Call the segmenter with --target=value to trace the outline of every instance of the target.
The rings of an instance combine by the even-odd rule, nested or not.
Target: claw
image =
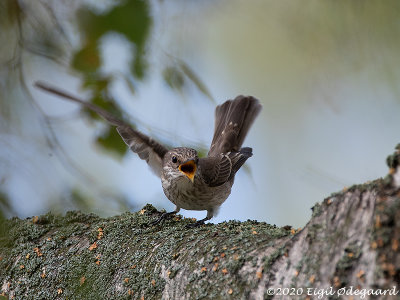
[[[187,224],[185,227],[188,228],[194,228],[199,226],[204,225],[206,220],[205,219],[201,219],[203,220],[200,220],[194,223]]]
[[[161,215],[158,219],[154,221],[149,223],[149,225],[153,226],[158,224],[162,221],[166,219],[170,219],[172,216],[176,214],[176,211],[171,211],[173,212],[166,212]]]

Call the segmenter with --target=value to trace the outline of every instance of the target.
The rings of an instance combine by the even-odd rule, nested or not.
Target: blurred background
[[[256,96],[264,106],[243,146],[252,146],[254,155],[237,175],[232,193],[212,222],[253,219],[279,225],[304,226],[311,215],[311,207],[332,193],[349,186],[382,177],[387,173],[385,157],[392,152],[400,137],[400,1],[326,1],[310,0],[295,2],[288,0],[141,1],[81,0],[2,0],[0,6],[0,217],[27,217],[48,212],[61,213],[75,209],[107,216],[140,209],[147,203],[171,211],[174,207],[163,194],[160,181],[134,153],[130,152],[114,130],[96,116],[67,101],[34,88],[34,81],[42,80],[98,105],[127,120],[136,128],[169,146],[191,146],[206,154],[212,136],[215,106],[240,94]],[[204,218],[205,212],[181,211],[185,217]]]

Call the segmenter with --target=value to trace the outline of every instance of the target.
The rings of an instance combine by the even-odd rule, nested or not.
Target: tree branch
[[[368,293],[387,293],[376,298],[391,298],[397,292],[400,279],[400,144],[396,152],[388,158],[389,176],[369,183],[354,186],[332,195],[313,207],[313,216],[304,229],[297,231],[287,226],[282,228],[255,221],[240,222],[234,221],[212,224],[189,230],[184,227],[192,220],[176,218],[156,227],[146,226],[160,214],[150,205],[146,205],[141,211],[108,218],[77,212],[69,212],[63,217],[48,214],[23,220],[16,218],[1,221],[0,244],[0,286],[2,295],[13,299],[122,299],[249,299],[290,298],[290,293],[295,293],[293,297],[308,299],[338,297],[345,293],[350,296],[369,298]]]

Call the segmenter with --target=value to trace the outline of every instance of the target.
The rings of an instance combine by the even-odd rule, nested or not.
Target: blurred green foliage
[[[10,0],[5,0],[0,2],[0,11],[1,21],[0,21],[2,26],[6,26],[12,24],[18,20],[21,16],[22,15],[22,11],[20,5],[18,1]]]
[[[95,9],[96,5],[89,1],[79,1],[80,9],[75,6],[56,1],[51,3],[8,0],[0,1],[0,38],[8,42],[0,48],[1,77],[0,104],[0,117],[6,119],[13,109],[17,110],[22,108],[10,105],[10,96],[17,88],[24,91],[25,100],[36,103],[29,91],[29,74],[24,72],[24,63],[37,57],[44,58],[43,65],[48,59],[50,68],[53,63],[67,72],[69,68],[82,78],[82,88],[90,91],[90,102],[108,111],[120,119],[124,119],[123,111],[115,100],[111,88],[114,83],[123,81],[133,94],[137,86],[150,74],[148,59],[154,14],[151,10],[150,2],[142,0],[115,0],[101,5],[101,9]],[[159,65],[165,82],[173,90],[179,93],[191,92],[196,89],[214,102],[209,90],[194,70],[181,59],[173,57],[166,52],[164,61]],[[104,41],[108,42],[107,35],[120,35],[129,45],[132,50],[128,71],[111,73],[105,70],[105,63],[103,59]],[[114,154],[114,158],[120,158],[127,153],[129,149],[112,126],[106,125],[94,139],[101,148]],[[71,203],[80,209],[90,209],[93,201],[77,189],[71,191]],[[14,214],[13,208],[9,205],[13,200],[0,193],[0,221]],[[40,108],[31,112],[36,114],[45,127],[52,122]],[[101,117],[86,109],[82,109],[89,120],[97,120]],[[57,145],[56,136],[50,131],[43,132],[48,140]],[[207,151],[203,145],[191,145],[200,149],[200,154],[205,155]],[[119,201],[121,207],[127,204],[122,197]],[[161,137],[163,144],[170,146],[168,140]],[[3,86],[3,82],[8,84]]]
[[[147,66],[145,56],[145,51],[152,22],[148,2],[140,0],[130,0],[128,1],[123,1],[105,14],[98,14],[87,8],[82,8],[78,13],[78,19],[82,33],[85,38],[82,48],[76,52],[72,65],[77,70],[87,75],[93,72],[97,72],[100,66],[99,51],[99,40],[108,33],[115,32],[123,35],[129,41],[135,45],[135,56],[131,66],[132,74],[137,78],[141,79],[145,76]]]
[[[188,78],[195,86],[199,91],[205,95],[208,99],[214,103],[216,102],[209,91],[204,83],[200,78],[184,61],[175,58],[175,64],[167,67],[163,70],[163,77],[168,86],[173,89],[177,90],[181,92],[185,86],[187,86],[185,78]]]
[[[147,72],[146,53],[146,48],[151,27],[152,22],[149,5],[147,1],[137,0],[130,0],[128,1],[122,1],[105,13],[97,13],[86,7],[81,8],[77,14],[79,26],[84,40],[81,48],[76,51],[73,57],[71,64],[72,68],[82,74],[83,80],[83,87],[91,90],[92,94],[91,102],[102,108],[107,110],[116,116],[122,118],[120,110],[112,99],[109,88],[114,78],[101,72],[102,63],[100,52],[100,40],[106,35],[114,32],[122,35],[132,44],[135,51],[130,69],[132,73],[126,76],[131,76],[137,80],[142,80]],[[98,136],[96,140],[101,147],[121,156],[129,150],[121,140],[116,131],[108,127]],[[92,119],[99,118],[95,113],[88,112]],[[130,83],[131,79],[125,77],[125,82]],[[134,91],[132,84],[128,84],[132,91]]]
[[[10,207],[10,202],[6,193],[0,191],[0,222],[1,224],[1,220],[5,218],[7,213],[10,213],[12,210],[11,205]],[[1,232],[1,227],[0,229],[0,234]]]
[[[71,63],[72,68],[82,74],[83,80],[82,86],[92,92],[91,102],[108,111],[118,117],[123,118],[121,111],[113,100],[109,89],[114,79],[112,75],[102,73],[101,68],[103,64],[100,51],[101,38],[110,33],[117,33],[125,37],[127,41],[133,45],[134,52],[129,75],[122,75],[133,93],[134,91],[133,81],[143,80],[147,72],[146,51],[152,23],[148,1],[138,0],[122,1],[105,13],[97,13],[87,7],[81,8],[76,15],[83,40],[82,47],[74,53]],[[214,100],[206,86],[191,68],[183,61],[179,59],[173,59],[171,64],[164,68],[162,75],[168,86],[172,89],[181,92],[190,82],[209,99],[214,102]],[[129,150],[121,140],[118,134],[111,127],[107,127],[96,139],[99,146],[121,157]],[[91,119],[100,119],[95,113],[87,111]]]
[[[114,127],[108,126],[107,125],[107,129],[102,132],[96,139],[97,144],[104,148],[106,150],[118,155],[127,153],[130,149],[122,140],[120,135],[117,132]]]
[[[0,246],[1,246],[6,242],[7,234],[7,224],[6,220],[7,214],[8,213],[12,212],[9,199],[5,193],[1,191],[0,192]]]
[[[170,88],[175,89],[179,91],[183,88],[184,84],[184,77],[182,73],[179,69],[174,66],[168,66],[163,70],[163,74],[162,74],[165,81]]]
[[[91,210],[91,206],[90,204],[92,199],[90,199],[86,196],[78,189],[72,189],[70,193],[70,197],[69,198],[73,205],[79,210],[85,212],[90,212]]]

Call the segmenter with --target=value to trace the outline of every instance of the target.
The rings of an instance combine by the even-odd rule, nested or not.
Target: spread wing
[[[217,156],[203,158],[199,160],[199,165],[201,169],[201,173],[204,181],[210,186],[213,187],[221,185],[229,181],[233,181],[234,177],[236,173],[248,158],[252,156],[252,149],[247,147],[241,149],[237,152],[229,152],[225,154],[221,154]]]
[[[167,153],[168,149],[151,138],[133,129],[127,125],[122,125],[117,127],[117,131],[120,135],[124,141],[130,148],[134,153],[137,153],[140,158],[146,161],[154,173],[161,178],[163,156]]]
[[[135,130],[125,122],[115,117],[105,110],[91,103],[89,103],[56,88],[52,87],[45,83],[36,81],[35,86],[41,89],[59,96],[71,101],[76,102],[90,109],[98,114],[111,124],[115,126],[118,133],[119,133],[123,140],[135,154],[136,152],[140,158],[146,161],[154,173],[160,177],[162,169],[162,160],[168,149],[144,134]]]

